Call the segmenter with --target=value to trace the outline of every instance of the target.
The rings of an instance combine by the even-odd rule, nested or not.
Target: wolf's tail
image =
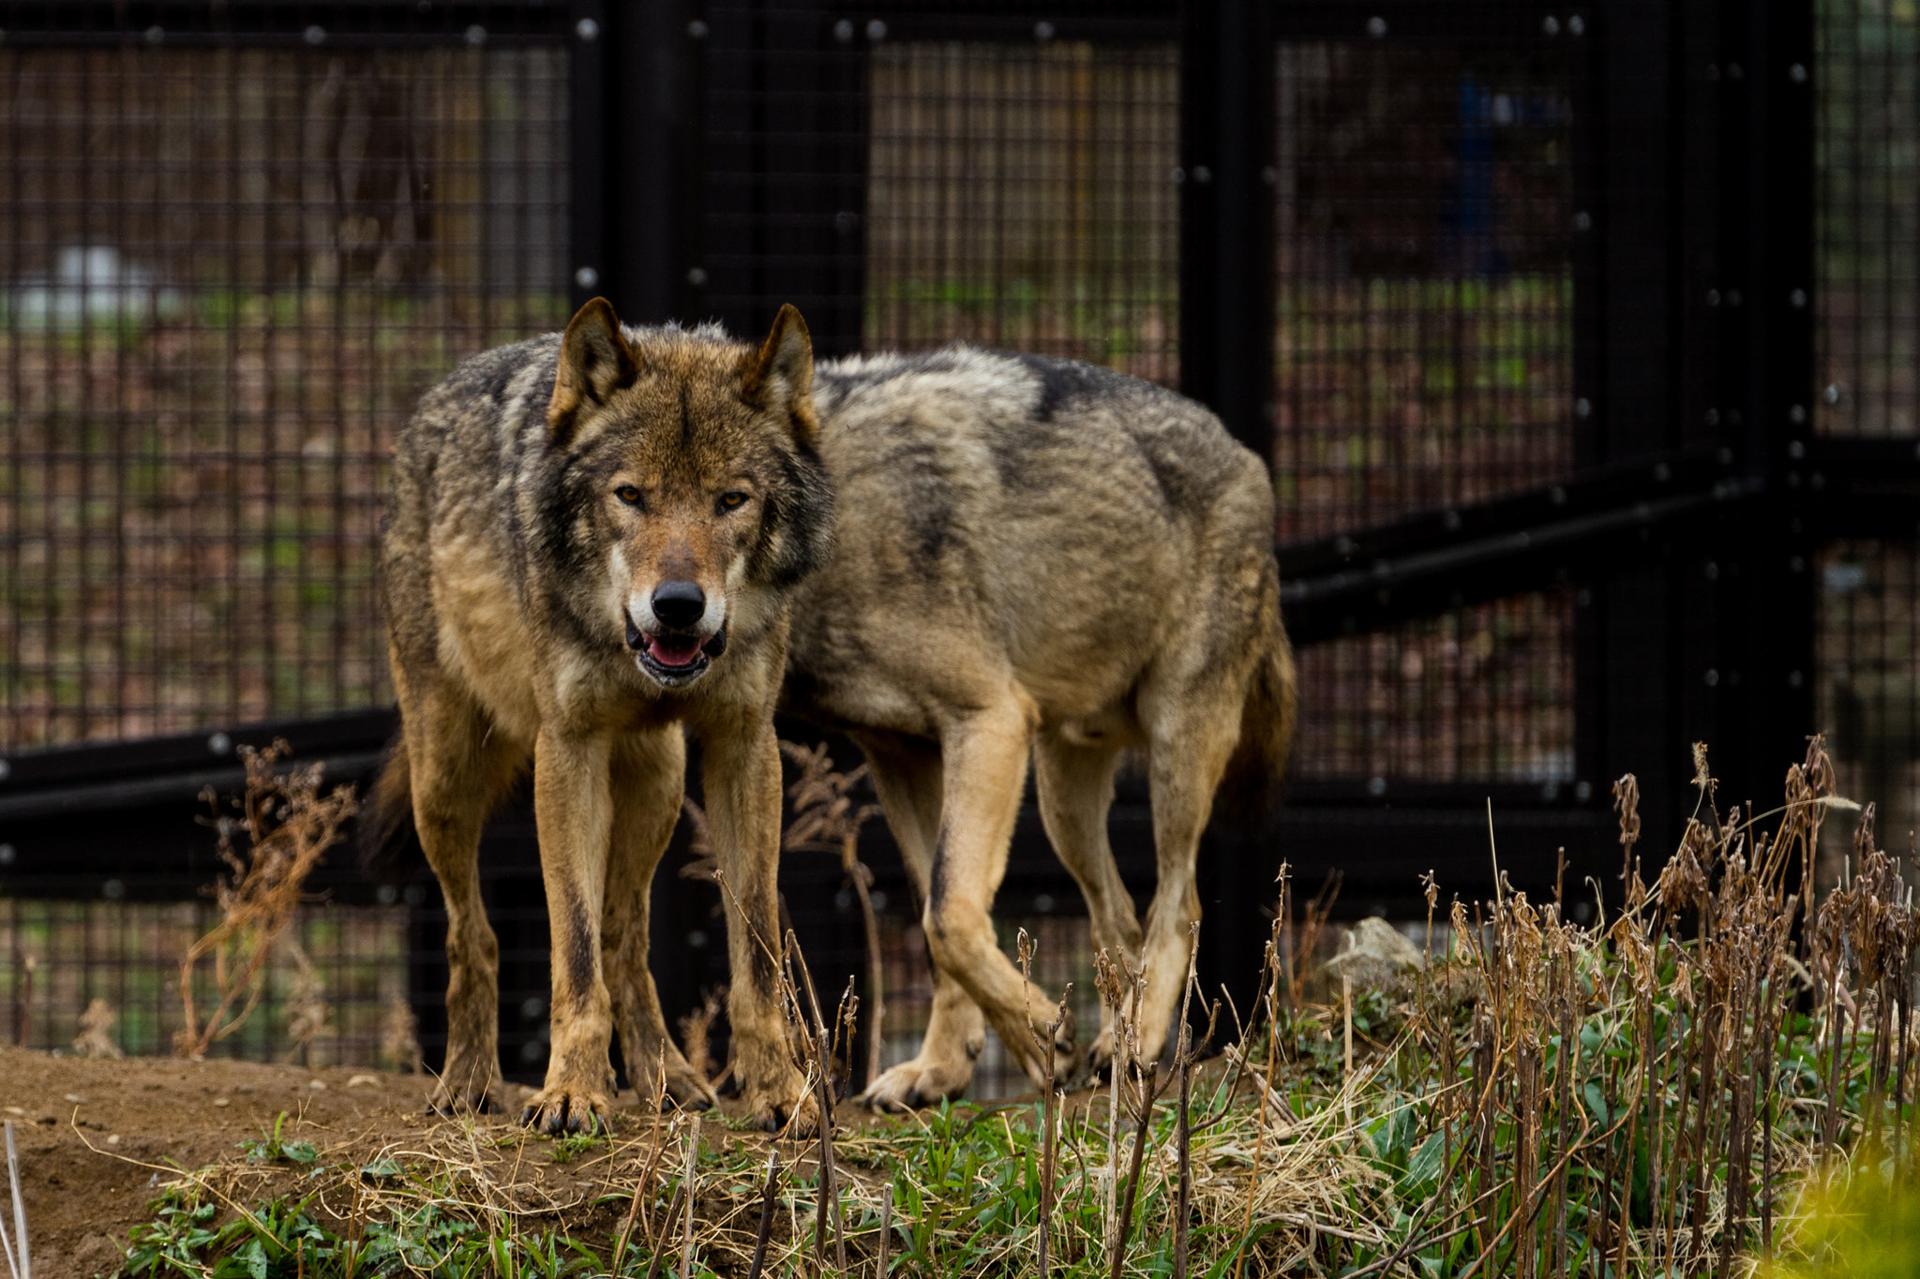
[[[411,791],[411,771],[404,739],[396,734],[361,813],[358,828],[359,857],[363,871],[375,880],[394,880],[403,877],[410,864],[425,856],[415,828]]]
[[[1220,793],[1221,807],[1235,824],[1262,831],[1270,824],[1279,805],[1283,780],[1292,747],[1296,710],[1296,680],[1292,650],[1276,602],[1263,612],[1267,622],[1258,642],[1260,649],[1248,687],[1237,745],[1231,757]]]

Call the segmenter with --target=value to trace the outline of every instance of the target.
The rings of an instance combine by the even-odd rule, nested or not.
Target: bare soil
[[[191,1169],[244,1158],[239,1143],[267,1135],[280,1112],[289,1115],[281,1136],[329,1147],[347,1144],[372,1148],[426,1134],[435,1122],[422,1112],[430,1081],[425,1078],[340,1068],[316,1069],[221,1060],[188,1061],[174,1058],[76,1059],[0,1046],[0,1108],[14,1122],[35,1274],[50,1279],[115,1274],[131,1227],[144,1218],[170,1168]]]
[[[391,1156],[414,1168],[461,1169],[465,1187],[525,1221],[609,1238],[619,1229],[640,1168],[657,1157],[659,1116],[628,1090],[617,1096],[614,1141],[576,1159],[562,1159],[550,1139],[534,1136],[515,1121],[528,1089],[506,1084],[504,1113],[458,1124],[425,1113],[430,1078],[369,1070],[171,1058],[84,1059],[0,1046],[0,1110],[14,1125],[36,1279],[90,1279],[118,1275],[131,1227],[151,1219],[150,1205],[179,1172],[219,1167],[208,1181],[228,1203],[255,1206],[280,1197],[300,1198],[317,1220],[340,1228],[381,1210],[380,1198],[353,1171]],[[305,1165],[251,1160],[242,1143],[264,1140],[284,1112],[281,1140],[311,1142],[326,1176]],[[745,1115],[737,1101],[724,1099],[705,1140],[747,1144],[757,1165],[771,1139],[755,1131],[736,1131]],[[848,1105],[836,1112],[836,1131],[849,1135],[889,1125],[889,1120]],[[751,1243],[753,1224],[731,1200],[712,1205],[714,1219]],[[813,1143],[781,1143],[786,1161],[804,1171]],[[0,1188],[0,1213],[11,1214]]]

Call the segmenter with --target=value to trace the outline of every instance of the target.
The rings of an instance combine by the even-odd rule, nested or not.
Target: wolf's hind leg
[[[1144,937],[1133,900],[1120,875],[1109,842],[1108,817],[1113,795],[1113,781],[1122,751],[1115,745],[1076,743],[1057,733],[1042,733],[1034,751],[1038,805],[1043,824],[1055,852],[1079,884],[1089,912],[1091,940],[1096,951],[1106,950],[1137,963]],[[1112,1012],[1103,1002],[1101,1032],[1089,1048],[1086,1061],[1093,1070],[1104,1069],[1111,1058]]]
[[[415,826],[428,861],[441,887],[448,919],[447,1051],[440,1078],[430,1098],[429,1107],[443,1114],[465,1109],[490,1111],[498,1107],[498,944],[485,912],[478,872],[478,845],[485,818],[514,778],[522,753],[502,735],[493,733],[487,717],[470,699],[438,679],[413,681],[401,674],[396,670]]]
[[[955,976],[934,964],[932,1010],[919,1052],[870,1080],[859,1100],[873,1108],[892,1111],[921,1107],[959,1096],[968,1087],[985,1038],[985,1016]],[[926,901],[940,818],[942,771],[938,746],[910,738],[860,738],[883,811],[921,903]]]
[[[668,1032],[649,964],[650,885],[677,823],[683,793],[685,761],[684,736],[677,726],[633,735],[615,745],[611,770],[614,812],[602,929],[603,965],[627,1074],[640,1100],[654,1099],[664,1073],[665,1101],[704,1110],[716,1101],[708,1081],[692,1068]]]
[[[1036,1083],[1067,1077],[1074,1070],[1072,1026],[1063,1024],[1051,1045],[1034,1042],[1054,1020],[1055,999],[1026,980],[997,943],[991,916],[992,902],[1005,873],[1011,837],[1022,799],[1026,769],[1033,742],[1033,707],[1012,690],[1004,699],[966,717],[943,734],[942,808],[924,917],[933,962],[958,979],[979,1004],[1009,1052]]]
[[[1243,701],[1243,681],[1215,681],[1145,700],[1150,740],[1149,773],[1157,875],[1155,893],[1148,910],[1142,956],[1147,986],[1140,1006],[1139,1049],[1143,1061],[1160,1056],[1185,984],[1191,945],[1190,928],[1201,919],[1196,874],[1198,850],[1215,795],[1236,742]]]

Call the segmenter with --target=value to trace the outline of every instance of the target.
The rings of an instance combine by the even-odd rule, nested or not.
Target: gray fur
[[[1148,973],[1142,1050],[1157,1054],[1184,974],[1187,927],[1199,917],[1192,865],[1216,788],[1232,772],[1263,792],[1284,766],[1294,701],[1292,661],[1279,617],[1272,486],[1264,465],[1200,405],[1150,383],[1073,361],[955,347],[922,354],[865,356],[816,367],[821,454],[837,488],[836,552],[796,594],[783,705],[853,736],[867,754],[887,819],[922,897],[936,976],[933,1014],[920,1053],[869,1083],[868,1102],[886,1108],[929,1104],[966,1087],[986,1019],[1036,1080],[1073,1070],[1071,1028],[1061,1028],[1043,1061],[1053,995],[1028,985],[995,944],[988,916],[1031,755],[1049,836],[1087,894],[1096,945],[1136,957]],[[1160,880],[1144,929],[1114,867],[1104,831],[1113,770],[1123,749],[1144,755],[1151,780]],[[1085,1059],[1099,1066],[1111,1048],[1105,1031]]]

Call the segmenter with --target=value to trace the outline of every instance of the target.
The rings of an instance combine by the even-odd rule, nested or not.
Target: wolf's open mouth
[[[714,659],[725,651],[728,636],[724,626],[710,637],[678,633],[649,634],[640,630],[629,616],[626,620],[626,641],[644,671],[660,682],[670,685],[684,684],[705,671]]]

